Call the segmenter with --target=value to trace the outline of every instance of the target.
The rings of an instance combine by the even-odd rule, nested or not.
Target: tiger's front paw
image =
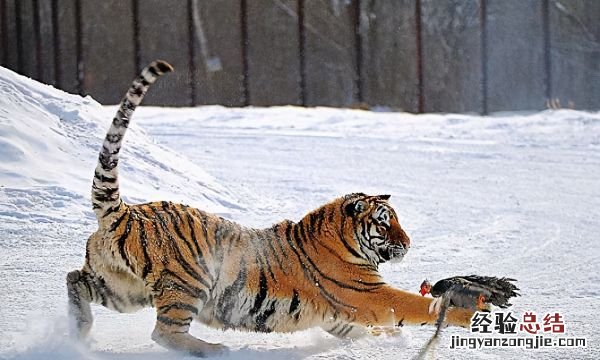
[[[438,317],[440,313],[444,302],[444,298],[442,297],[437,297],[439,298],[434,298],[429,305],[429,314],[432,314]]]
[[[205,343],[199,351],[193,351],[195,350],[188,351],[189,354],[198,357],[214,357],[227,356],[231,350],[226,346],[221,344],[217,344]]]
[[[402,335],[402,328],[398,326],[374,326],[367,328],[367,330],[368,334],[372,336],[379,336],[383,335],[390,336],[395,336]]]
[[[197,357],[218,356],[224,355],[229,351],[227,347],[221,344],[209,343],[194,337],[186,332],[170,332],[172,333],[161,331],[161,326],[157,326],[152,334],[152,339],[162,346],[168,349]]]

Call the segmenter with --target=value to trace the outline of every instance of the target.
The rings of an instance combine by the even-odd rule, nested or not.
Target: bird
[[[465,308],[478,311],[490,311],[492,304],[501,308],[506,308],[512,305],[509,301],[510,298],[520,296],[519,289],[512,282],[518,281],[514,279],[503,277],[501,278],[489,276],[467,275],[469,276],[457,276],[441,280],[432,286],[430,282],[426,279],[421,284],[419,293],[423,296],[431,294],[434,298],[429,307],[429,312],[438,315],[436,331],[432,337],[421,349],[414,359],[418,360],[424,359],[429,351],[435,347],[440,335],[448,308],[451,306]]]
[[[443,298],[448,301],[448,306],[452,306],[484,311],[490,309],[490,304],[501,308],[506,308],[512,305],[509,301],[512,297],[520,296],[519,289],[513,284],[516,280],[512,278],[487,276],[469,275],[467,276],[458,276],[440,280],[433,287],[428,280],[423,281],[420,287],[420,292],[423,297],[429,293],[435,298]],[[438,314],[441,301],[435,301],[434,308],[429,310],[437,310]]]

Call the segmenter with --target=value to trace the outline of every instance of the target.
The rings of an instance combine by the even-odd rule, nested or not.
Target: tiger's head
[[[387,261],[400,262],[410,247],[410,239],[401,226],[396,213],[388,202],[390,195],[369,196],[361,193],[347,195],[342,198],[342,242],[351,239],[356,243],[352,247],[359,250],[360,254],[374,264],[382,263]]]

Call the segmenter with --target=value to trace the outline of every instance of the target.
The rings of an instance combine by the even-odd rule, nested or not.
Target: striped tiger
[[[437,315],[429,312],[431,299],[394,288],[383,281],[378,271],[378,264],[388,261],[400,261],[409,249],[410,241],[388,201],[389,195],[370,196],[360,193],[345,195],[310,212],[298,222],[286,220],[264,229],[251,229],[210,213],[184,205],[165,201],[133,205],[124,203],[120,196],[117,166],[123,138],[134,110],[141,102],[150,85],[163,74],[173,70],[165,61],[154,61],[134,81],[121,102],[103,143],[93,180],[92,193],[93,208],[98,220],[98,229],[87,241],[84,267],[67,275],[69,309],[73,333],[82,339],[89,333],[93,320],[90,304],[97,303],[119,312],[131,312],[146,307],[156,307],[156,323],[151,338],[166,348],[200,356],[212,355],[225,351],[226,347],[200,340],[188,332],[193,319],[214,328],[267,332],[289,332],[318,327],[338,337],[355,337],[364,334],[369,326],[401,326],[405,324],[435,324]],[[468,326],[472,313],[453,307],[446,318],[451,325]]]

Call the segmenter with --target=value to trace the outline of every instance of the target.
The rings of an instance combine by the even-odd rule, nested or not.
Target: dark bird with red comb
[[[456,277],[440,280],[433,287],[428,280],[423,281],[420,287],[420,292],[423,297],[429,293],[436,299],[430,304],[429,312],[438,314],[437,327],[435,333],[419,352],[414,359],[424,359],[428,352],[433,349],[439,337],[445,319],[446,313],[449,307],[459,307],[481,311],[490,311],[490,304],[502,308],[506,308],[510,306],[509,299],[521,295],[516,291],[520,290],[512,283],[517,280],[510,278],[501,278],[485,276],[470,275],[468,276]]]
[[[487,310],[491,304],[501,308],[506,308],[510,306],[509,299],[521,295],[516,291],[520,290],[512,283],[517,280],[510,278],[502,278],[486,276],[470,275],[468,276],[459,276],[440,280],[433,287],[428,280],[423,281],[420,288],[420,292],[424,297],[428,292],[435,298],[443,297],[449,302],[448,305],[476,310]],[[435,301],[440,306],[440,302]]]

